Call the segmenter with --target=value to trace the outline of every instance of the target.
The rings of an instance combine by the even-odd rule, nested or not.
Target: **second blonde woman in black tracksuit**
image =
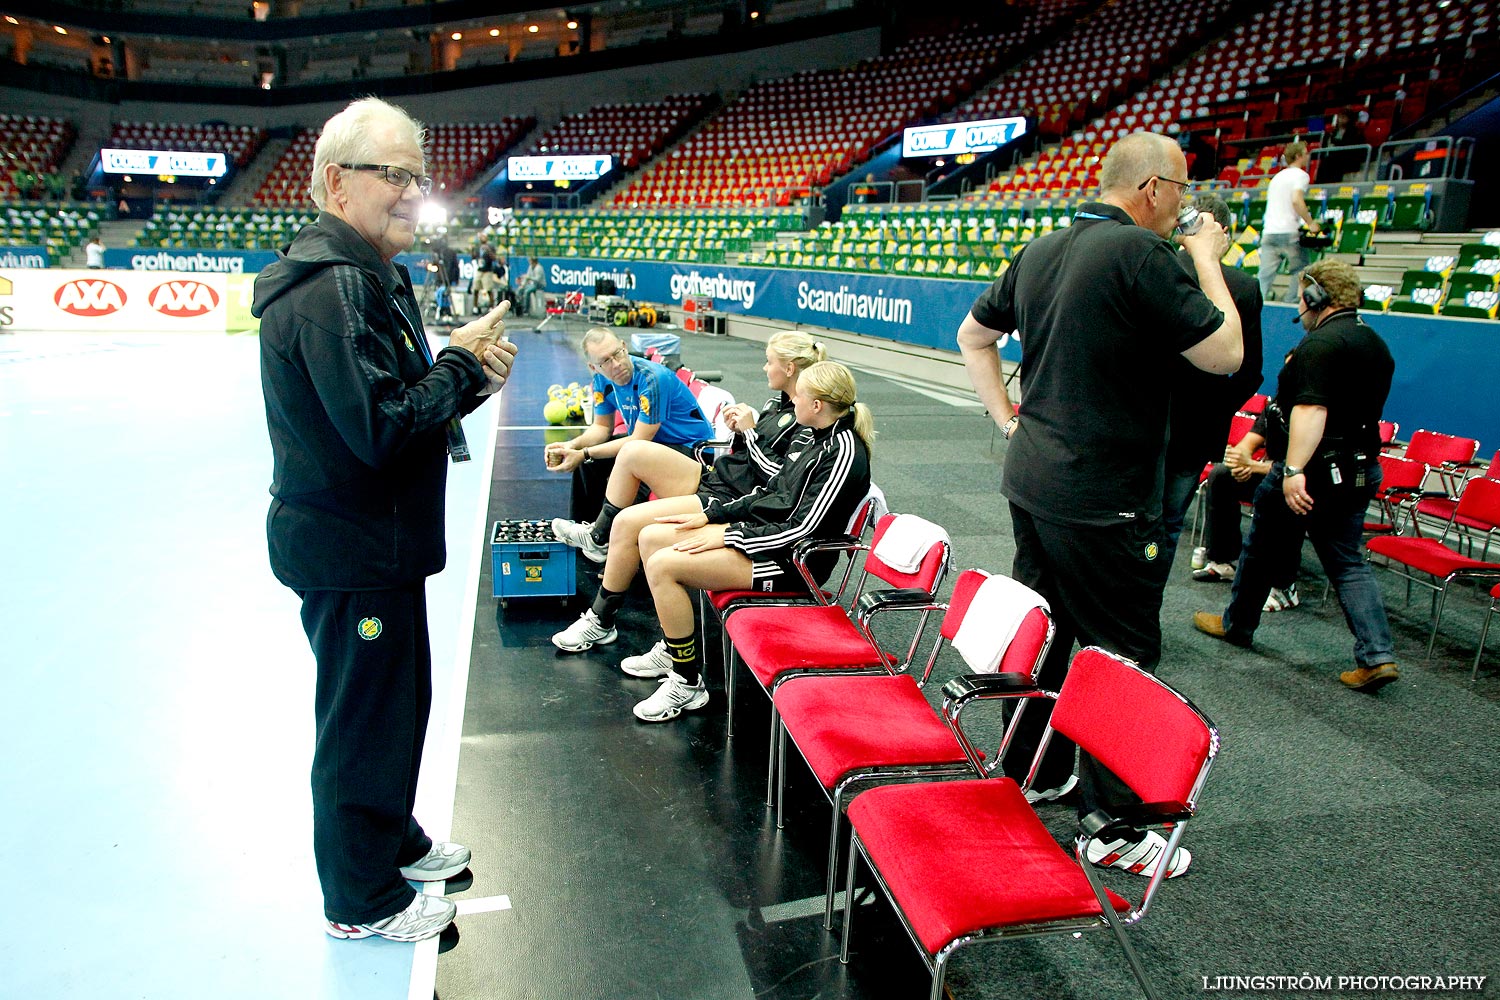
[[[662,641],[647,654],[622,662],[622,669],[635,676],[662,677],[657,691],[634,707],[634,715],[644,722],[663,722],[708,703],[699,650],[695,644],[693,589],[787,589],[801,586],[801,578],[790,565],[792,549],[805,540],[841,535],[871,486],[869,446],[874,434],[869,408],[856,402],[854,379],[845,366],[824,361],[803,372],[793,399],[797,422],[812,432],[806,444],[788,453],[780,471],[768,482],[741,499],[725,500],[699,495],[673,501],[680,509],[659,516],[640,533],[639,547],[662,632]]]

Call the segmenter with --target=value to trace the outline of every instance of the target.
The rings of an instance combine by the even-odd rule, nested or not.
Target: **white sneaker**
[[[710,699],[701,675],[696,685],[691,685],[674,671],[670,671],[661,679],[658,689],[649,697],[634,706],[633,713],[640,720],[646,722],[664,722],[674,718],[686,710],[694,710],[704,707]]]
[[[608,544],[601,545],[594,540],[592,535],[593,525],[556,517],[551,523],[553,532],[557,539],[572,547],[579,549],[584,556],[596,564],[602,564],[607,560]]]
[[[1207,551],[1206,546],[1198,546],[1193,549],[1191,560],[1191,569],[1195,570],[1204,568],[1207,562]]]
[[[1069,776],[1065,782],[1055,788],[1045,789],[1032,789],[1024,793],[1026,799],[1029,803],[1050,802],[1055,801],[1070,793],[1077,785],[1079,776],[1075,773]]]
[[[1273,613],[1291,609],[1296,607],[1301,603],[1295,581],[1285,589],[1272,588],[1263,607],[1263,611]]]
[[[578,652],[586,650],[597,644],[610,644],[617,640],[617,631],[614,627],[606,628],[600,623],[599,619],[592,609],[588,609],[568,628],[553,635],[552,640],[557,647],[565,651]]]
[[[329,936],[340,939],[360,939],[375,936],[398,942],[416,942],[435,936],[451,924],[457,913],[456,903],[444,897],[419,893],[406,908],[394,915],[368,924],[346,924],[326,920],[325,929]]]
[[[1203,567],[1192,572],[1192,579],[1201,582],[1225,582],[1232,581],[1236,574],[1236,564],[1208,561]]]
[[[1096,865],[1113,867],[1147,877],[1154,876],[1159,861],[1165,852],[1166,840],[1162,835],[1154,831],[1147,831],[1144,837],[1136,842],[1121,840],[1104,843],[1092,841],[1087,845],[1086,852],[1089,861]],[[1191,853],[1185,849],[1179,848],[1167,873],[1167,878],[1177,877],[1187,871],[1191,862]]]
[[[633,677],[646,678],[659,678],[665,676],[672,668],[673,662],[666,648],[664,640],[659,640],[647,653],[624,658],[620,665],[623,672]]]
[[[434,842],[428,853],[422,858],[409,865],[399,868],[403,877],[412,881],[423,882],[446,880],[462,872],[468,865],[471,859],[471,850],[463,845],[449,842]]]

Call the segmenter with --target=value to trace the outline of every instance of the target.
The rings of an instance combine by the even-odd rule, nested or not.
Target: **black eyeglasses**
[[[1142,181],[1138,186],[1137,190],[1143,190],[1153,179],[1161,181],[1166,181],[1181,186],[1186,191],[1191,185],[1191,181],[1181,181],[1158,175],[1154,175]]]
[[[625,362],[629,355],[626,347],[622,345],[596,362],[590,362],[588,366],[592,371],[602,373],[605,366],[612,363],[617,364]]]
[[[387,182],[404,189],[415,181],[419,191],[425,198],[432,190],[433,182],[431,177],[417,174],[405,168],[391,165],[340,163],[340,168],[381,173]]]

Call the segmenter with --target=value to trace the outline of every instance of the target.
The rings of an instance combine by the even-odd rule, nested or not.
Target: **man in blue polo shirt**
[[[563,473],[578,471],[581,479],[575,492],[573,519],[592,521],[597,514],[613,459],[626,440],[655,441],[691,456],[694,444],[713,437],[713,430],[689,388],[665,366],[629,354],[627,348],[609,328],[595,327],[585,333],[581,345],[592,372],[593,423],[571,440],[547,445],[546,460],[548,471]],[[628,434],[615,437],[616,413],[622,414]]]

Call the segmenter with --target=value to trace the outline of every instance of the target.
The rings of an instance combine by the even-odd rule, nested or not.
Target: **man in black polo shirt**
[[[1280,374],[1276,396],[1267,409],[1267,452],[1273,467],[1256,492],[1251,530],[1235,577],[1230,604],[1222,616],[1195,612],[1194,625],[1201,631],[1237,645],[1250,646],[1275,567],[1297,559],[1304,536],[1310,538],[1340,602],[1354,639],[1355,667],[1341,673],[1340,680],[1348,687],[1370,693],[1398,678],[1390,630],[1379,588],[1365,559],[1362,538],[1365,510],[1381,483],[1379,420],[1391,385],[1395,365],[1385,342],[1357,316],[1363,293],[1356,272],[1345,262],[1323,259],[1304,270],[1299,281],[1302,326],[1309,332],[1289,356]]]
[[[1101,167],[1101,201],[1083,205],[1070,226],[1029,243],[974,306],[958,331],[958,343],[979,397],[1009,439],[1001,490],[1009,500],[1016,545],[1013,575],[1048,599],[1059,629],[1040,676],[1042,686],[1056,691],[1066,673],[1074,641],[1110,649],[1154,671],[1160,656],[1160,607],[1168,566],[1160,557],[1163,472],[1171,362],[1179,354],[1204,370],[1227,374],[1237,370],[1242,358],[1241,325],[1218,264],[1220,225],[1207,217],[1197,234],[1183,238],[1197,278],[1181,265],[1169,240],[1188,184],[1185,158],[1176,143],[1152,133],[1136,133],[1114,144]],[[1091,848],[1091,859],[1149,876],[1164,853],[1164,838],[1153,833]],[[1081,760],[1082,813],[1128,806],[1134,798],[1117,778],[1085,757]],[[1033,786],[1037,798],[1055,798],[1073,787],[1072,744],[1056,736]],[[1018,416],[1003,386],[996,343],[1015,330],[1024,346],[1020,380],[1024,417]],[[1007,760],[1007,772],[1022,775],[1047,717],[1044,703],[1033,704]],[[1187,869],[1186,850],[1167,863],[1170,875]]]

